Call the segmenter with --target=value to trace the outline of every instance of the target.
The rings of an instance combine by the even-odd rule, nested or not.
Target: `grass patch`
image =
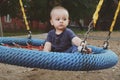
[[[24,35],[28,35],[28,31],[20,31],[22,32],[18,31],[20,32],[4,32],[3,35],[4,37],[13,36],[19,36]],[[32,31],[32,34],[38,34],[45,33],[45,31]]]
[[[17,36],[24,35],[28,35],[28,31],[17,31],[19,32],[16,31],[14,32],[5,32],[3,33],[4,37],[11,36]],[[75,33],[76,34],[83,34],[83,35],[88,31],[86,30],[80,30],[80,28],[69,28],[72,29]],[[32,31],[32,34],[38,34],[47,33],[49,31],[45,32],[47,31],[34,31],[36,30]],[[93,30],[95,31],[92,31],[89,33],[94,32],[99,32],[101,31]],[[114,31],[116,30],[113,31],[116,32],[120,32],[119,30]],[[109,32],[109,31],[108,30],[108,32]]]
[[[23,33],[20,32],[16,33],[12,32],[8,32],[7,34],[7,32],[3,34],[4,37],[11,36],[18,36],[22,35],[26,35],[28,34],[21,32]]]

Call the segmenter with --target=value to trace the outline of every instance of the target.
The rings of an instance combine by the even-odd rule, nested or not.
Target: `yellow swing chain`
[[[110,32],[112,32],[115,24],[116,22],[116,20],[120,10],[120,2],[119,0],[118,4],[114,17],[110,28]]]
[[[96,9],[95,13],[93,15],[93,22],[94,28],[96,26],[96,22],[97,22],[99,16],[99,12],[101,8],[104,1],[105,0],[100,0]]]
[[[93,20],[89,23],[88,27],[88,31],[86,33],[85,32],[84,39],[81,43],[81,44],[86,43],[86,41],[88,37],[88,35],[93,28],[93,25],[95,27],[97,21],[99,16],[99,14],[98,14],[100,10],[104,0],[100,0],[98,4],[95,12],[93,16]],[[81,48],[80,51],[83,52],[85,51],[83,50],[87,50],[89,49],[85,46]]]
[[[120,7],[120,2],[119,0],[118,4],[114,17],[111,25],[110,28],[107,38],[106,42],[105,40],[104,43],[103,48],[106,49],[108,48],[109,44],[108,40],[110,39],[110,36],[112,32],[117,19],[118,13],[119,15]]]
[[[21,9],[25,23],[27,31],[29,32],[28,38],[31,39],[32,36],[31,35],[30,27],[29,27],[27,19],[23,5],[23,4],[22,0],[19,0],[19,1],[21,8]]]
[[[87,38],[89,33],[93,28],[93,25],[95,27],[97,21],[99,16],[99,12],[101,8],[104,1],[105,0],[100,0],[97,6],[96,10],[93,15],[92,19],[93,17],[93,20],[89,23],[88,28],[88,30],[85,34],[85,39],[83,41],[85,42]]]

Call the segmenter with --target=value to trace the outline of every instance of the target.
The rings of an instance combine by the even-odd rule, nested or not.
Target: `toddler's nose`
[[[63,20],[60,20],[61,23],[63,23]]]

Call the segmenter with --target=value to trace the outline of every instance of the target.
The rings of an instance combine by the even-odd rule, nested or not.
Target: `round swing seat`
[[[0,62],[2,63],[6,63],[8,64],[21,66],[26,67],[35,68],[46,69],[55,70],[72,71],[86,71],[95,70],[106,69],[112,67],[117,64],[118,60],[118,56],[113,51],[104,49],[100,47],[92,46],[87,46],[91,48],[92,48],[92,53],[90,54],[78,53],[80,52],[69,53],[51,52],[47,52],[34,50],[30,50],[21,48],[13,48],[2,46],[0,46]],[[42,45],[44,41],[45,40],[39,40],[33,39],[29,42],[31,42],[31,44],[37,45],[39,44],[40,46],[39,41]],[[17,40],[16,39],[16,38],[6,38],[5,37],[3,41],[0,37],[0,42],[4,43],[5,40],[6,44],[8,40],[10,45],[11,39],[12,41],[12,42]],[[20,39],[22,40],[20,42],[18,38],[19,44],[24,42],[22,42],[24,40],[26,41],[27,39]]]

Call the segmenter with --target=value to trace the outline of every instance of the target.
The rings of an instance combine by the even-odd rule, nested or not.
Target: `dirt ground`
[[[120,60],[116,63],[118,64],[113,67],[108,69],[93,71],[87,71],[89,72],[85,71],[58,71],[50,70],[40,69],[32,68],[28,68],[17,66],[5,64],[0,63],[0,80],[120,80]],[[102,46],[103,43],[108,33],[106,32],[93,32],[89,34],[90,38],[88,38],[87,42],[89,43],[87,44],[98,46]],[[111,36],[111,40],[109,41],[110,43],[109,49],[110,49],[116,53],[119,57],[120,58],[120,32],[113,32]],[[42,34],[40,35],[33,35],[34,38],[40,38],[44,39],[46,36],[46,34]],[[20,36],[18,37],[22,37],[24,36]]]

